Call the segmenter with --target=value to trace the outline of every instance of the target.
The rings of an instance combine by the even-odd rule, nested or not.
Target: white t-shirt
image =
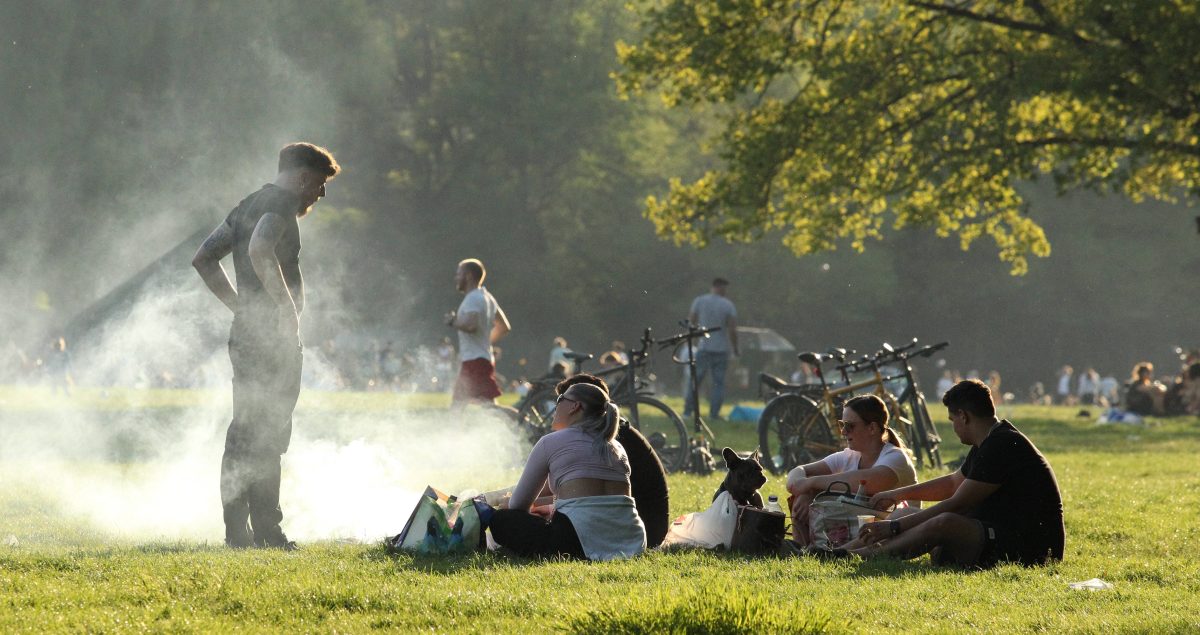
[[[490,336],[498,307],[497,300],[482,286],[466,294],[456,313],[460,318],[470,313],[478,314],[477,324],[478,328],[473,334],[461,330],[458,331],[460,360],[464,362],[475,359],[485,359],[494,363],[491,346]]]
[[[896,473],[898,480],[896,487],[911,485],[916,483],[916,476],[915,467],[907,453],[891,443],[885,442],[879,456],[872,467],[881,465],[889,468]],[[837,474],[860,469],[861,453],[848,448],[824,458],[823,461],[833,474]],[[851,484],[853,490],[856,484]]]

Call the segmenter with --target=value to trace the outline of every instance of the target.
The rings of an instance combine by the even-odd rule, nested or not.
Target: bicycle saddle
[[[568,351],[562,355],[567,359],[577,363],[583,361],[587,361],[593,359],[594,355],[586,353],[580,353],[572,351]]]
[[[829,356],[824,356],[820,354],[811,352],[803,352],[798,355],[798,358],[805,363],[815,366],[819,366],[824,361],[828,360]]]
[[[802,391],[813,387],[813,385],[807,384],[791,384],[778,377],[765,372],[759,374],[760,382],[769,388],[777,392],[793,392]]]

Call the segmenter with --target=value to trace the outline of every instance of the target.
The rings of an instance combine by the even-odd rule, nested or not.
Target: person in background
[[[1078,402],[1083,405],[1093,405],[1097,403],[1097,394],[1099,390],[1100,378],[1098,372],[1093,368],[1089,367],[1080,375],[1077,385]]]
[[[71,388],[74,383],[72,372],[72,362],[70,353],[67,349],[65,337],[58,337],[53,340],[45,362],[45,371],[49,382],[52,396],[61,389],[68,398],[71,394]]]
[[[726,297],[729,284],[727,280],[719,277],[713,280],[710,293],[695,297],[688,316],[691,323],[706,328],[721,328],[707,338],[700,339],[696,347],[696,379],[694,383],[697,388],[702,384],[706,376],[711,375],[712,379],[709,403],[711,419],[719,419],[724,397],[726,371],[731,354],[736,357],[739,353],[737,333],[737,314],[735,305]],[[699,396],[692,393],[693,382],[687,381],[683,417],[691,416],[693,406],[698,408]]]
[[[992,392],[993,396],[997,401],[997,405],[1003,404],[1004,400],[1004,394],[1001,389],[1002,380],[998,371],[992,369],[988,374],[987,384]]]
[[[625,345],[623,341],[617,340],[613,341],[609,352],[612,353],[619,365],[629,364],[630,359]]]
[[[554,337],[553,344],[549,354],[548,369],[551,373],[557,364],[564,364],[568,369],[568,374],[573,367],[573,363],[564,356],[571,351],[566,340],[561,337]]]
[[[233,416],[226,437],[220,481],[226,544],[237,549],[251,546],[295,549],[295,543],[288,540],[280,526],[283,515],[279,505],[281,457],[291,443],[292,415],[301,388],[302,350],[299,335],[299,318],[305,306],[305,288],[298,261],[301,247],[298,220],[307,216],[316,202],[326,194],[326,183],[340,172],[340,167],[327,149],[307,143],[290,143],[280,151],[276,179],[245,198],[205,240],[193,258],[193,265],[208,288],[234,315],[228,344],[233,373]],[[219,260],[232,254],[236,285],[231,284]]]
[[[955,384],[954,372],[948,369],[943,371],[941,378],[939,378],[937,385],[937,389],[939,396],[944,394]]]
[[[1073,374],[1073,367],[1066,365],[1062,367],[1058,377],[1055,403],[1059,405],[1073,405],[1073,400],[1071,386]]]
[[[1164,404],[1166,392],[1166,387],[1153,378],[1153,365],[1148,362],[1143,362],[1136,365],[1132,371],[1126,394],[1125,409],[1138,415],[1162,415],[1164,411]]]
[[[1120,403],[1120,383],[1113,375],[1106,375],[1100,381],[1098,389],[1099,398],[1099,403],[1104,406],[1114,406]]]
[[[465,259],[458,264],[455,277],[456,289],[465,295],[458,309],[447,316],[447,324],[458,331],[459,344],[460,372],[453,389],[452,404],[457,407],[470,403],[489,405],[495,405],[495,400],[502,392],[497,381],[493,345],[511,331],[511,326],[504,312],[483,284],[487,274],[482,262],[476,259]]]

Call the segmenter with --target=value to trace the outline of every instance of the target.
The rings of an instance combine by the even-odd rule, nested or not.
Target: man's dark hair
[[[964,411],[975,417],[986,419],[993,419],[996,413],[995,407],[989,387],[981,381],[974,379],[968,379],[959,382],[944,394],[942,402],[950,411]]]
[[[608,386],[604,379],[587,373],[579,373],[568,378],[560,382],[556,385],[555,390],[557,395],[562,395],[567,389],[576,384],[584,383],[594,385],[602,389],[606,394],[610,394]]]
[[[307,169],[321,174],[331,179],[340,172],[341,168],[328,149],[309,143],[300,142],[286,145],[280,151],[279,155],[278,170],[282,172],[295,169]]]
[[[473,276],[477,283],[482,284],[486,276],[486,270],[481,261],[473,258],[469,258],[461,261],[458,266],[462,267]]]
[[[719,277],[713,279],[712,286],[717,287],[724,287],[730,285],[729,280]]]

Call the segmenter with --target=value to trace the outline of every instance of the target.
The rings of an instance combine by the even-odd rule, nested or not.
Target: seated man
[[[908,559],[930,552],[936,564],[955,564],[965,567],[989,567],[1004,560],[1030,565],[1063,558],[1064,530],[1061,496],[1053,470],[1031,441],[1006,420],[997,420],[989,387],[976,380],[965,380],[957,384],[942,397],[955,433],[963,443],[972,447],[959,471],[936,479],[875,494],[870,503],[878,509],[895,500],[942,501],[932,507],[908,513],[898,512],[890,520],[866,524],[856,544],[847,546],[861,556],[886,555]]]

